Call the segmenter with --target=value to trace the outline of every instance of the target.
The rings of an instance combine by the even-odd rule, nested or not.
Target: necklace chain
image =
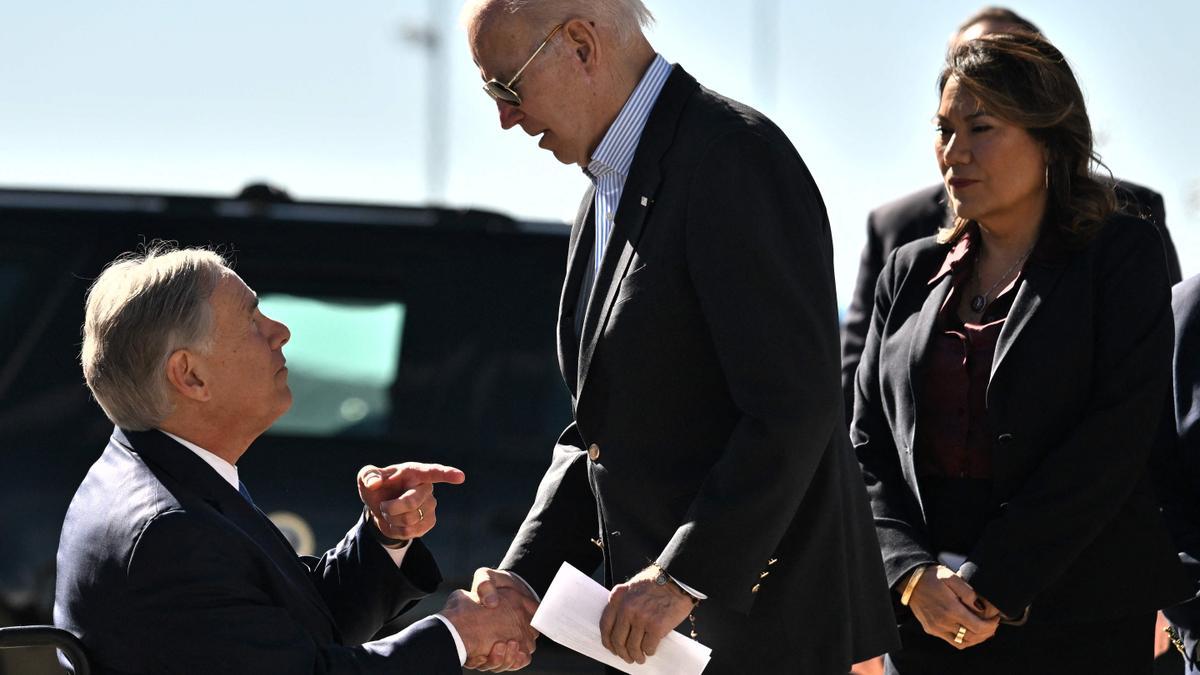
[[[992,292],[1006,280],[1013,271],[1027,259],[1033,250],[1033,245],[1028,250],[1006,270],[1003,274],[986,292],[974,296],[970,303],[971,309],[977,313],[982,314],[988,303]],[[977,250],[975,258],[975,276],[977,283],[981,284],[980,265],[980,256]]]

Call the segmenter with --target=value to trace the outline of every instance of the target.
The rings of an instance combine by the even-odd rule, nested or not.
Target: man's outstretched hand
[[[462,484],[466,475],[459,469],[438,464],[409,462],[382,467],[365,466],[358,472],[357,481],[360,498],[368,510],[375,525],[382,534],[392,539],[411,540],[427,534],[436,524],[436,501],[433,485],[437,483]]]
[[[508,572],[489,568],[479,568],[474,575],[470,596],[488,610],[502,610],[513,606],[522,615],[524,623],[535,640],[538,634],[529,624],[538,605],[537,598],[523,581]],[[529,663],[533,649],[532,641],[527,650],[512,642],[504,643],[496,642],[489,653],[469,655],[465,667],[490,672],[500,672],[522,668]],[[515,650],[517,658],[512,658]]]

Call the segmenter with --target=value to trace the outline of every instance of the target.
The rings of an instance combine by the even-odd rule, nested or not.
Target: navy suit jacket
[[[431,617],[385,639],[368,642],[383,626],[437,586],[441,578],[433,558],[419,540],[413,542],[400,569],[365,529],[365,517],[322,558],[297,556],[270,521],[194,453],[159,431],[133,432],[117,429],[79,488],[65,518],[58,552],[55,623],[81,637],[97,673],[461,673],[456,648],[448,629]]]

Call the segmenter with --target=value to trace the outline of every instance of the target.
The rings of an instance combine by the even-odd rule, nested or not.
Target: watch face
[[[668,583],[668,579],[666,574],[661,571],[654,580],[656,584],[660,586],[664,586]]]

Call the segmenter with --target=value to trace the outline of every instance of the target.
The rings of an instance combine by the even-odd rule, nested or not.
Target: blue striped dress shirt
[[[593,153],[584,172],[595,186],[594,208],[595,226],[595,242],[593,252],[593,274],[598,276],[600,264],[610,236],[613,223],[635,152],[649,116],[673,67],[657,53],[652,63]]]

